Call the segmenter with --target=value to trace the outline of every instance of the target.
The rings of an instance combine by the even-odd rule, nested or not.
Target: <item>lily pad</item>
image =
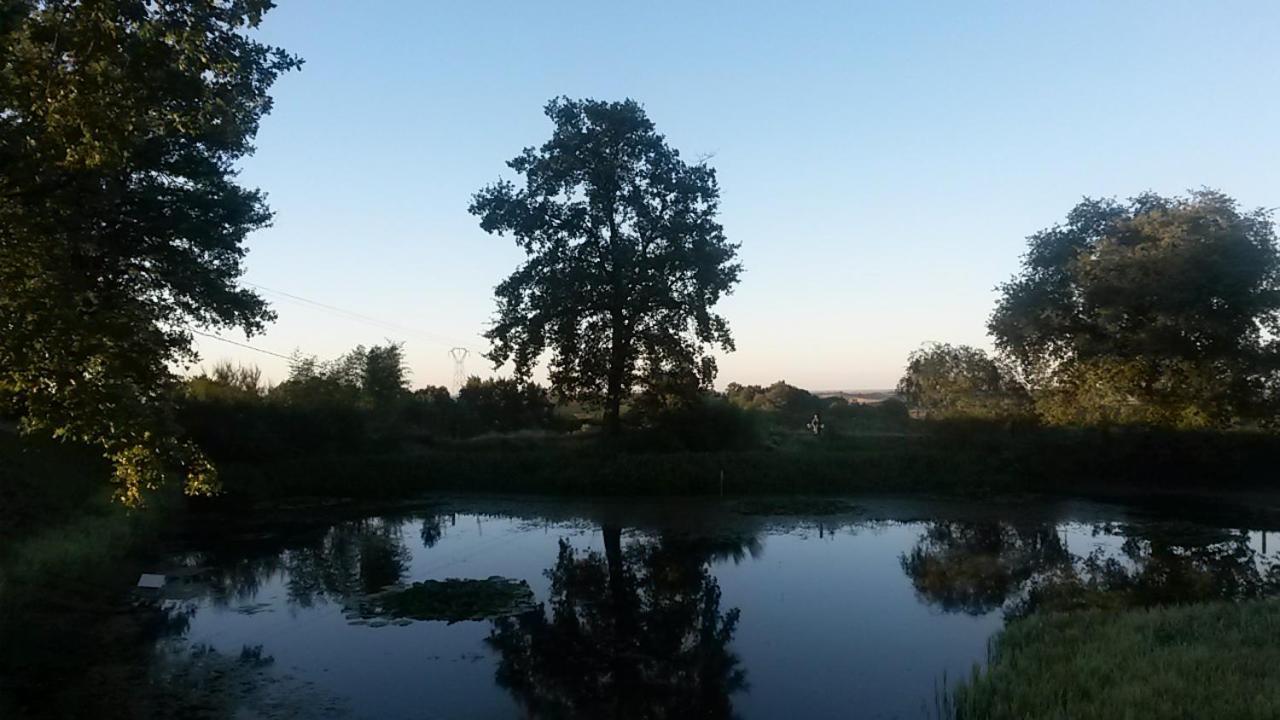
[[[429,580],[391,589],[365,597],[360,604],[359,610],[362,617],[456,622],[466,620],[483,620],[520,614],[536,608],[532,591],[526,581],[493,576],[486,579],[465,579]]]

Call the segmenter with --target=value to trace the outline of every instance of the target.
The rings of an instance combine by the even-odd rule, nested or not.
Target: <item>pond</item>
[[[156,646],[156,683],[202,695],[198,703],[244,717],[447,718],[569,717],[920,718],[933,716],[939,692],[985,660],[989,639],[1010,619],[1039,608],[1112,607],[1269,595],[1278,587],[1280,557],[1264,523],[1233,509],[1174,513],[1158,508],[1040,500],[996,503],[936,503],[882,498],[580,501],[444,497],[363,516],[291,523],[288,532],[247,526],[175,557],[156,602],[170,615],[169,632]]]

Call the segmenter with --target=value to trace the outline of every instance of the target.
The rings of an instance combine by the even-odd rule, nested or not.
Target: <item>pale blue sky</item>
[[[744,3],[473,2],[281,0],[259,34],[305,58],[304,70],[281,78],[242,180],[268,191],[277,221],[251,238],[246,280],[376,318],[390,326],[360,321],[267,292],[280,319],[252,344],[286,354],[295,348],[329,358],[359,343],[404,340],[415,385],[451,380],[450,344],[485,349],[480,333],[492,312],[492,289],[522,257],[509,239],[486,236],[465,209],[474,190],[509,173],[503,164],[523,147],[542,143],[551,129],[540,108],[552,96],[638,99],[673,146],[690,158],[711,154],[721,182],[725,232],[741,245],[742,283],[721,308],[734,329],[739,351],[722,359],[719,383],[784,380],[813,389],[890,387],[897,381],[908,352],[927,339],[988,346],[984,325],[998,284],[1015,271],[1026,235],[1059,221],[1082,195],[1126,197],[1148,189],[1170,194],[1205,185],[1225,190],[1250,207],[1280,204],[1280,2]],[[204,339],[204,361],[231,358],[258,364],[276,381],[286,374],[284,361]],[[473,355],[468,371],[488,375],[489,364]]]

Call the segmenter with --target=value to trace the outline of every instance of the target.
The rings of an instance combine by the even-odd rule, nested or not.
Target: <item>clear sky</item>
[[[1083,195],[1127,197],[1148,189],[1170,194],[1205,185],[1226,191],[1248,207],[1280,205],[1280,3],[1272,2],[698,2],[480,2],[280,0],[259,35],[305,58],[303,71],[283,77],[241,179],[268,192],[276,223],[252,236],[245,280],[375,319],[376,323],[267,292],[280,318],[253,346],[332,357],[356,345],[403,339],[416,385],[450,383],[449,345],[486,348],[479,335],[493,312],[492,288],[521,261],[513,242],[484,234],[466,210],[471,193],[509,174],[504,162],[551,133],[541,108],[552,96],[638,99],[670,143],[690,159],[710,153],[723,190],[722,221],[746,268],[740,286],[723,305],[739,350],[721,359],[719,383],[787,381],[816,390],[884,388],[896,383],[908,352],[929,339],[989,346],[984,327],[998,284],[1015,271],[1026,235],[1059,221]],[[287,374],[284,360],[203,339],[204,362],[225,358],[258,364],[276,381]],[[489,363],[473,354],[468,373],[489,375]]]

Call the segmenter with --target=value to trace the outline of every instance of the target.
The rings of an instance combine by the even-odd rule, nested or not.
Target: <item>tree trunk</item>
[[[620,418],[622,397],[620,380],[611,372],[608,382],[604,422],[606,434],[611,437],[617,437],[621,432],[621,422]]]
[[[624,393],[623,382],[626,361],[628,340],[624,317],[621,311],[615,310],[612,314],[612,326],[610,356],[607,381],[605,416],[604,420],[606,433],[613,438],[621,434],[621,405]]]

